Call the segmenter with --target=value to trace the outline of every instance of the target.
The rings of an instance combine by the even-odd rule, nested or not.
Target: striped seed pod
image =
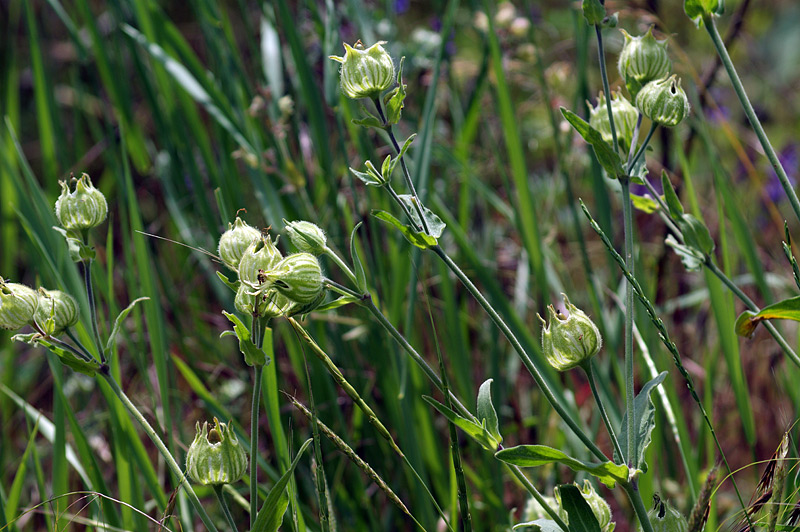
[[[377,98],[394,83],[395,77],[394,65],[391,57],[382,46],[386,41],[381,41],[366,49],[365,50],[360,40],[352,47],[344,42],[345,52],[344,57],[330,56],[331,59],[342,64],[341,71],[341,88],[345,95],[352,99],[368,98],[372,99]]]
[[[39,297],[36,291],[29,287],[18,283],[9,283],[0,278],[0,328],[11,330],[17,330],[32,322],[39,303]]]
[[[221,235],[218,246],[218,254],[226,266],[234,270],[237,270],[242,257],[246,249],[255,241],[260,238],[261,232],[256,228],[249,225],[238,217],[233,224],[228,223],[228,230]]]
[[[187,453],[186,464],[187,475],[193,482],[204,485],[217,485],[233,483],[241,479],[247,469],[248,459],[245,451],[232,429],[227,425],[214,418],[215,425],[209,430],[207,421],[203,423],[202,429],[198,421],[196,425],[196,435]]]
[[[645,35],[633,37],[624,30],[619,30],[624,34],[625,42],[619,57],[618,66],[619,73],[624,80],[632,98],[636,97],[640,89],[649,82],[666,77],[672,68],[667,49],[667,40],[659,41],[652,35],[652,25]]]
[[[84,173],[79,179],[72,178],[69,184],[65,181],[60,181],[62,191],[55,205],[55,213],[62,227],[69,231],[78,231],[92,228],[101,224],[107,218],[108,208],[105,197],[98,189],[94,187],[88,174]]]
[[[52,319],[52,330],[47,331],[50,335],[57,336],[62,335],[66,328],[73,326],[78,322],[79,316],[79,308],[76,300],[71,296],[64,292],[56,290],[47,290],[43,288],[39,288],[38,293],[38,305],[35,315],[35,320],[42,328],[49,329],[48,320]]]
[[[323,277],[319,262],[315,256],[309,253],[300,252],[290,255],[279,262],[267,275],[268,280],[272,282],[272,286],[280,293],[296,303],[303,305],[318,301],[323,289],[322,281]]]
[[[681,81],[675,74],[667,78],[650,82],[642,88],[636,99],[636,104],[639,110],[648,118],[654,122],[667,127],[673,127],[683,121],[690,111],[690,105],[687,97],[681,86]]]

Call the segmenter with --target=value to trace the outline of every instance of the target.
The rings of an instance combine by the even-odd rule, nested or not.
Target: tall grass
[[[593,61],[597,52],[578,10],[559,2],[519,3],[514,18],[532,23],[509,25],[507,4],[441,1],[427,6],[397,2],[226,2],[195,0],[181,4],[113,0],[104,3],[10,0],[5,7],[0,104],[0,276],[71,292],[87,307],[82,284],[60,236],[52,230],[58,180],[86,170],[111,203],[108,231],[94,240],[99,256],[94,272],[100,316],[114,316],[136,297],[151,297],[126,319],[110,370],[180,462],[198,419],[229,419],[248,447],[251,373],[230,339],[219,339],[234,298],[215,276],[221,266],[200,251],[149,237],[145,232],[214,252],[218,237],[239,210],[248,223],[280,232],[283,220],[309,219],[327,230],[329,246],[348,257],[352,227],[363,221],[355,243],[377,309],[435,369],[440,349],[451,390],[473,413],[479,384],[490,378],[505,445],[539,442],[587,460],[591,454],[560,422],[510,347],[451,271],[370,215],[372,209],[391,209],[385,195],[356,181],[347,169],[388,155],[388,138],[350,123],[360,112],[357,104],[340,96],[335,65],[326,58],[341,53],[341,42],[386,40],[393,57],[406,56],[404,78],[409,96],[396,135],[419,134],[406,158],[420,194],[448,225],[440,243],[479,288],[543,369],[537,316],[563,291],[599,323],[606,345],[595,361],[599,389],[612,425],[619,426],[624,412],[623,316],[624,278],[577,207],[580,197],[620,250],[623,242],[620,195],[605,181],[584,143],[553,118],[560,105],[577,111],[601,84]],[[444,397],[366,308],[354,305],[310,316],[302,325],[390,434],[407,460],[375,429],[362,406],[340,387],[285,319],[272,324],[273,361],[264,370],[258,462],[262,502],[311,433],[311,422],[280,392],[296,397],[373,472],[323,436],[316,460],[324,465],[325,483],[316,483],[309,452],[299,461],[284,530],[319,530],[319,486],[327,486],[330,530],[414,530],[413,521],[371,475],[377,475],[427,531],[445,526],[437,505],[457,530],[459,508],[469,509],[472,530],[507,530],[520,519],[527,492],[493,457],[460,433],[455,453],[446,421],[422,396]],[[180,517],[163,523],[172,529],[199,530],[188,498],[162,459],[105,385],[67,370],[43,350],[15,344],[0,330],[0,419],[0,530],[82,529],[75,516],[127,530],[154,530],[166,512]],[[666,35],[695,106],[689,125],[653,138],[652,175],[666,167],[687,210],[706,222],[717,244],[714,263],[760,307],[798,293],[782,251],[783,218],[795,238],[800,229],[784,196],[771,193],[776,183],[725,77],[698,86],[714,57],[711,44],[676,7],[652,1],[653,11],[617,5],[626,28],[655,24]],[[764,330],[746,341],[733,333],[733,322],[745,306],[714,273],[687,272],[664,241],[667,230],[657,214],[634,212],[636,275],[684,358],[744,495],[753,493],[764,465],[798,415],[797,368]],[[646,313],[634,316],[642,347],[636,350],[636,389],[660,371],[671,371],[657,399],[657,426],[640,486],[645,502],[656,492],[688,514],[717,455],[710,434]],[[792,32],[781,24],[767,30],[768,9],[753,5],[729,48],[779,153],[788,154],[796,143],[797,102],[790,97],[800,75],[780,41]],[[605,452],[612,450],[584,377],[545,369],[544,379]],[[728,480],[716,491],[709,526],[726,526],[741,515]],[[556,466],[525,470],[540,493],[582,477]],[[622,491],[602,489],[621,531],[633,529],[633,514]],[[246,483],[227,489],[234,519],[244,530],[249,522]],[[225,526],[210,489],[196,489],[221,527]],[[348,281],[334,262],[323,258],[326,274],[338,283]],[[622,42],[615,31],[605,33],[610,63]],[[797,503],[796,474],[786,476],[786,503]],[[797,351],[796,327],[782,323],[776,327]],[[788,23],[800,16],[790,3],[773,8]],[[82,325],[74,331],[83,344],[92,344],[92,330]],[[81,491],[103,494],[84,501]],[[101,335],[113,327],[102,319]]]

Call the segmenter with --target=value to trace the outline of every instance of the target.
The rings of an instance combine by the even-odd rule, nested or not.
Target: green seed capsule
[[[237,270],[242,257],[246,249],[256,240],[261,236],[261,232],[257,229],[249,225],[237,217],[234,224],[228,224],[228,230],[221,235],[218,246],[218,255],[227,266],[233,270]]]
[[[562,295],[569,314],[566,318],[555,310],[552,305],[548,306],[550,321],[549,326],[541,316],[538,317],[543,322],[542,343],[544,355],[550,364],[559,371],[565,371],[573,368],[590,359],[599,352],[602,346],[602,338],[597,327],[585,313],[570,303],[566,295]]]
[[[647,515],[654,532],[688,532],[688,523],[684,516],[674,508],[665,503],[656,495],[654,495],[654,508],[649,511]],[[642,528],[640,524],[639,531],[641,532]]]
[[[395,77],[394,65],[391,56],[381,46],[386,43],[382,40],[365,50],[359,40],[353,48],[344,42],[345,51],[345,57],[330,56],[331,59],[341,63],[341,85],[343,93],[351,99],[368,98],[372,99],[377,98],[394,83]]]
[[[322,281],[322,272],[317,258],[310,254],[301,252],[288,256],[279,262],[267,276],[272,283],[272,287],[292,301],[302,305],[309,304],[319,300],[320,294],[323,290]]]
[[[76,300],[71,296],[64,292],[56,290],[47,290],[43,288],[39,288],[38,293],[39,300],[37,309],[35,313],[35,320],[42,328],[47,328],[46,324],[52,319],[52,330],[47,330],[50,335],[57,336],[62,335],[66,328],[71,327],[77,323],[79,318],[79,308]]]
[[[32,323],[39,303],[39,297],[36,291],[29,287],[18,283],[9,283],[0,278],[0,328],[11,330],[16,330],[21,328],[28,324]]]
[[[104,195],[94,187],[87,173],[83,173],[79,179],[72,178],[69,185],[65,180],[60,182],[62,191],[55,205],[56,216],[63,228],[69,231],[78,231],[92,228],[101,224],[107,218],[108,208]],[[74,183],[74,190],[69,189]]]
[[[636,105],[645,116],[654,122],[667,127],[672,127],[683,121],[690,111],[690,104],[678,78],[673,75],[667,78],[651,82],[644,86],[636,98]]]
[[[234,432],[230,427],[214,418],[215,426],[208,430],[208,422],[203,422],[202,429],[198,421],[196,425],[196,435],[187,453],[186,462],[187,475],[193,482],[204,485],[217,485],[233,483],[241,479],[247,469],[248,459],[245,451]]]
[[[326,250],[326,245],[327,239],[322,229],[313,223],[305,221],[293,221],[286,224],[286,230],[292,243],[299,251],[309,253],[316,256],[324,254]]]
[[[635,98],[641,88],[649,82],[666,77],[672,68],[667,49],[667,40],[659,41],[652,35],[652,25],[644,36],[633,37],[624,30],[620,30],[624,35],[625,43],[619,57],[618,68],[632,97]]]
[[[248,284],[252,287],[257,287],[264,284],[266,280],[265,274],[270,271],[280,262],[282,255],[268,235],[262,235],[250,244],[243,253],[238,266],[238,272],[240,280],[244,283]]]
[[[611,100],[611,107],[618,140],[623,150],[627,151],[630,145],[638,118],[638,110],[623,96],[619,93],[615,93]],[[613,140],[606,102],[605,95],[601,92],[598,97],[597,106],[590,108],[590,117],[589,124],[602,135],[603,139],[610,144]]]
[[[253,291],[247,285],[243,284],[238,289],[234,301],[235,307],[238,311],[248,315],[264,318],[273,318],[291,314],[289,313],[294,309],[295,304],[275,290],[257,291]]]

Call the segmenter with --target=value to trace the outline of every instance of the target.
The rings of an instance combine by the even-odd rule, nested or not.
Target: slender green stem
[[[97,318],[96,304],[95,299],[91,274],[91,267],[93,261],[89,260],[88,262],[80,262],[81,268],[83,272],[84,281],[88,300],[90,308],[91,324],[94,342],[102,363],[106,362],[104,351],[100,337]]]
[[[612,138],[612,145],[615,152],[618,148],[617,134],[611,105],[611,94],[608,80],[607,71],[604,53],[604,47],[600,25],[595,25],[595,30],[597,39],[599,62],[604,91],[607,111],[609,118],[610,127]]]
[[[324,285],[338,293],[344,296],[348,296],[357,299],[361,299],[363,295],[332,280],[328,278],[323,278],[323,285]]]
[[[134,419],[139,423],[165,460],[167,465],[183,486],[191,502],[207,529],[211,532],[219,532],[197,496],[190,483],[186,478],[182,470],[167,447],[143,415],[127,396],[113,377],[106,371],[101,371],[99,374],[103,377]]]
[[[797,217],[800,221],[800,202],[783,166],[769,140],[753,108],[732,62],[722,39],[718,32],[714,16],[708,15],[703,17],[704,26],[709,34],[713,43],[733,85],[734,89],[770,163],[775,171]]]
[[[654,532],[647,514],[647,510],[643,502],[638,486],[638,482],[635,478],[632,482],[622,484],[633,506],[635,512],[642,526],[642,532]]]
[[[505,464],[511,472],[523,485],[526,489],[541,506],[544,510],[556,523],[564,532],[569,532],[569,527],[558,514],[555,510],[552,509],[548,503],[528,478],[521,470],[518,466],[514,466]]]
[[[710,256],[707,256],[704,265],[726,285],[751,311],[756,312],[760,310],[758,306],[728,277],[719,268],[713,261]],[[767,329],[780,346],[786,355],[798,366],[800,366],[800,358],[786,340],[772,323],[765,321],[764,324]]]
[[[387,184],[385,187],[390,195],[401,208],[409,221],[413,225],[415,230],[419,230],[421,229],[414,220],[411,214],[406,205],[400,198],[398,194],[390,184]]]
[[[333,261],[346,275],[353,284],[357,286],[357,280],[355,275],[350,268],[344,261],[343,259],[336,254],[333,250],[326,246],[325,249],[325,254],[330,257]]]
[[[710,255],[706,255],[703,264],[712,273],[730,289],[733,294],[743,302],[753,312],[759,312],[760,308],[716,265]],[[675,235],[683,241],[683,234],[667,214],[669,208],[650,182],[645,179],[644,181],[646,186],[660,206],[659,213],[665,223]],[[796,365],[800,366],[800,358],[787,341],[772,323],[765,321],[764,325],[785,353]]]
[[[630,174],[639,158],[645,153],[646,148],[656,129],[658,125],[657,123],[653,122],[643,143],[636,153],[633,158],[628,161],[626,173]]]
[[[633,326],[634,310],[633,287],[630,281],[626,281],[624,346],[625,358],[625,397],[626,413],[629,427],[637,427],[634,406],[634,372],[633,349]],[[634,277],[633,234],[632,207],[630,197],[630,180],[626,175],[620,179],[622,187],[623,223],[625,247],[625,258],[626,268]],[[619,455],[622,459],[627,461],[628,467],[635,467],[636,458],[634,453],[635,443],[635,430],[627,430],[626,446],[627,456]]]
[[[643,119],[644,115],[639,111],[636,124],[632,135],[628,158],[627,160],[630,161],[633,159],[638,141],[638,137],[640,133],[641,126]]]
[[[222,485],[214,485],[213,488],[216,495],[218,499],[220,506],[227,521],[232,531],[237,532],[237,527],[230,511],[230,509],[224,497]]]
[[[581,367],[585,372],[600,413],[616,452],[620,459],[624,456],[616,435],[603,403],[597,389],[594,374],[594,368],[591,360],[586,360],[581,365]]]
[[[257,467],[259,424],[259,411],[262,379],[263,369],[263,365],[254,365],[254,379],[252,401],[251,406],[250,467],[250,528],[254,526],[255,521],[258,511],[258,482]]]
[[[77,348],[83,352],[90,360],[94,358],[89,351],[79,340],[71,329],[72,328],[66,327],[65,332],[70,339],[76,344]]]
[[[79,351],[78,349],[63,341],[55,337],[48,334],[34,321],[32,325],[36,331],[44,337],[48,341],[58,346],[71,352],[86,362],[92,362],[96,363],[96,359],[88,353]]]
[[[431,234],[422,211],[421,204],[416,191],[409,171],[405,162],[404,157],[400,157],[400,162],[406,184],[412,194],[414,201],[414,205],[422,225],[421,229],[427,234]],[[376,98],[374,102],[380,117],[385,125],[385,129],[396,152],[399,156],[401,148],[393,133],[392,125],[387,122],[384,114],[380,100]],[[387,178],[390,176],[383,176]]]
[[[488,314],[511,344],[545,396],[547,400],[563,420],[594,455],[601,460],[606,460],[604,453],[600,450],[589,436],[583,430],[566,409],[558,400],[533,362],[530,356],[505,322],[468,277],[439,245],[430,247],[445,263],[449,267]]]
[[[424,359],[375,305],[371,297],[367,297],[362,300],[360,304],[368,310],[375,318],[390,334],[412,358],[423,371],[432,383],[443,393],[445,393],[444,387],[440,378]],[[456,411],[462,416],[473,421],[478,421],[451,391],[450,400],[452,401]]]

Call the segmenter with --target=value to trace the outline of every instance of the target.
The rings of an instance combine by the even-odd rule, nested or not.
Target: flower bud
[[[271,272],[267,273],[268,278],[276,290],[291,300],[302,305],[317,301],[323,289],[322,282],[323,277],[320,265],[316,257],[308,253],[301,252],[290,255],[279,262]]]
[[[230,427],[214,418],[215,426],[208,430],[208,422],[203,422],[202,429],[198,421],[196,425],[196,435],[187,453],[186,462],[186,469],[188,477],[195,483],[206,485],[217,485],[233,483],[241,479],[247,468],[248,461],[246,453],[234,432]]]
[[[51,318],[52,320],[52,330],[48,330],[48,333],[54,336],[58,336],[62,334],[66,328],[71,327],[77,323],[79,318],[79,308],[76,300],[71,296],[64,292],[56,290],[47,290],[43,288],[39,288],[38,293],[38,307],[35,313],[35,320],[42,328],[49,329],[46,325]]]
[[[331,59],[342,63],[341,72],[341,87],[345,95],[352,99],[366,98],[375,99],[393,84],[395,76],[393,61],[390,55],[381,47],[386,41],[381,41],[364,50],[362,42],[358,41],[353,48],[344,42],[345,51],[345,57],[330,56]]]
[[[0,278],[0,328],[11,330],[17,330],[32,322],[39,302],[39,297],[36,291],[29,287],[18,283],[9,283]]]
[[[56,202],[55,209],[56,216],[63,228],[69,231],[78,231],[92,228],[98,226],[106,219],[108,211],[107,203],[103,194],[93,186],[88,174],[84,173],[79,179],[72,178],[69,184],[65,181],[60,181],[62,192]],[[74,183],[74,191],[69,189]]]
[[[625,152],[629,148],[638,119],[638,111],[621,93],[615,93],[611,100],[611,107],[618,141]],[[610,144],[612,142],[611,125],[609,119],[606,99],[602,91],[598,97],[597,106],[591,107],[589,125],[602,134],[602,139]]]
[[[543,322],[542,343],[544,355],[550,364],[559,371],[563,371],[573,368],[590,359],[599,352],[602,346],[602,338],[597,327],[585,313],[570,303],[566,295],[562,295],[569,314],[566,318],[551,305],[547,307],[551,319],[549,326],[541,316],[538,317]]]
[[[625,30],[619,30],[624,34],[625,42],[619,57],[618,67],[620,75],[625,81],[630,94],[634,99],[642,87],[649,82],[666,77],[670,73],[671,63],[667,50],[667,40],[659,41],[652,35],[652,25],[644,36],[631,37]]]
[[[292,243],[299,251],[309,253],[316,256],[324,254],[326,250],[326,237],[322,229],[313,223],[305,221],[295,221],[286,223],[286,230]]]
[[[234,302],[235,307],[238,311],[247,315],[265,318],[273,318],[289,314],[293,309],[295,304],[275,290],[257,291],[253,291],[247,285],[243,284],[238,287]]]
[[[240,280],[253,287],[261,286],[266,280],[265,273],[273,269],[281,259],[282,255],[268,235],[262,235],[247,247],[241,257],[238,267],[238,272]]]
[[[688,532],[688,523],[684,516],[674,508],[670,506],[661,500],[658,495],[654,495],[654,508],[649,511],[647,515],[654,532]],[[642,530],[641,524],[638,531]]]
[[[680,123],[690,113],[690,104],[678,78],[673,75],[668,78],[650,82],[642,88],[636,98],[636,105],[645,116],[654,122],[667,127],[673,127]]]
[[[584,484],[582,488],[577,482],[573,484],[579,489],[582,496],[592,511],[599,524],[600,528],[603,532],[613,532],[616,523],[611,521],[612,517],[611,509],[609,505],[594,489],[594,488],[588,480],[584,480]],[[568,515],[561,503],[560,493],[557,487],[554,494],[558,504],[558,513],[568,524]]]
[[[234,224],[228,224],[228,230],[221,235],[218,246],[218,255],[227,266],[233,270],[237,270],[242,257],[246,249],[257,239],[261,236],[261,232],[257,229],[249,225],[237,216]]]

